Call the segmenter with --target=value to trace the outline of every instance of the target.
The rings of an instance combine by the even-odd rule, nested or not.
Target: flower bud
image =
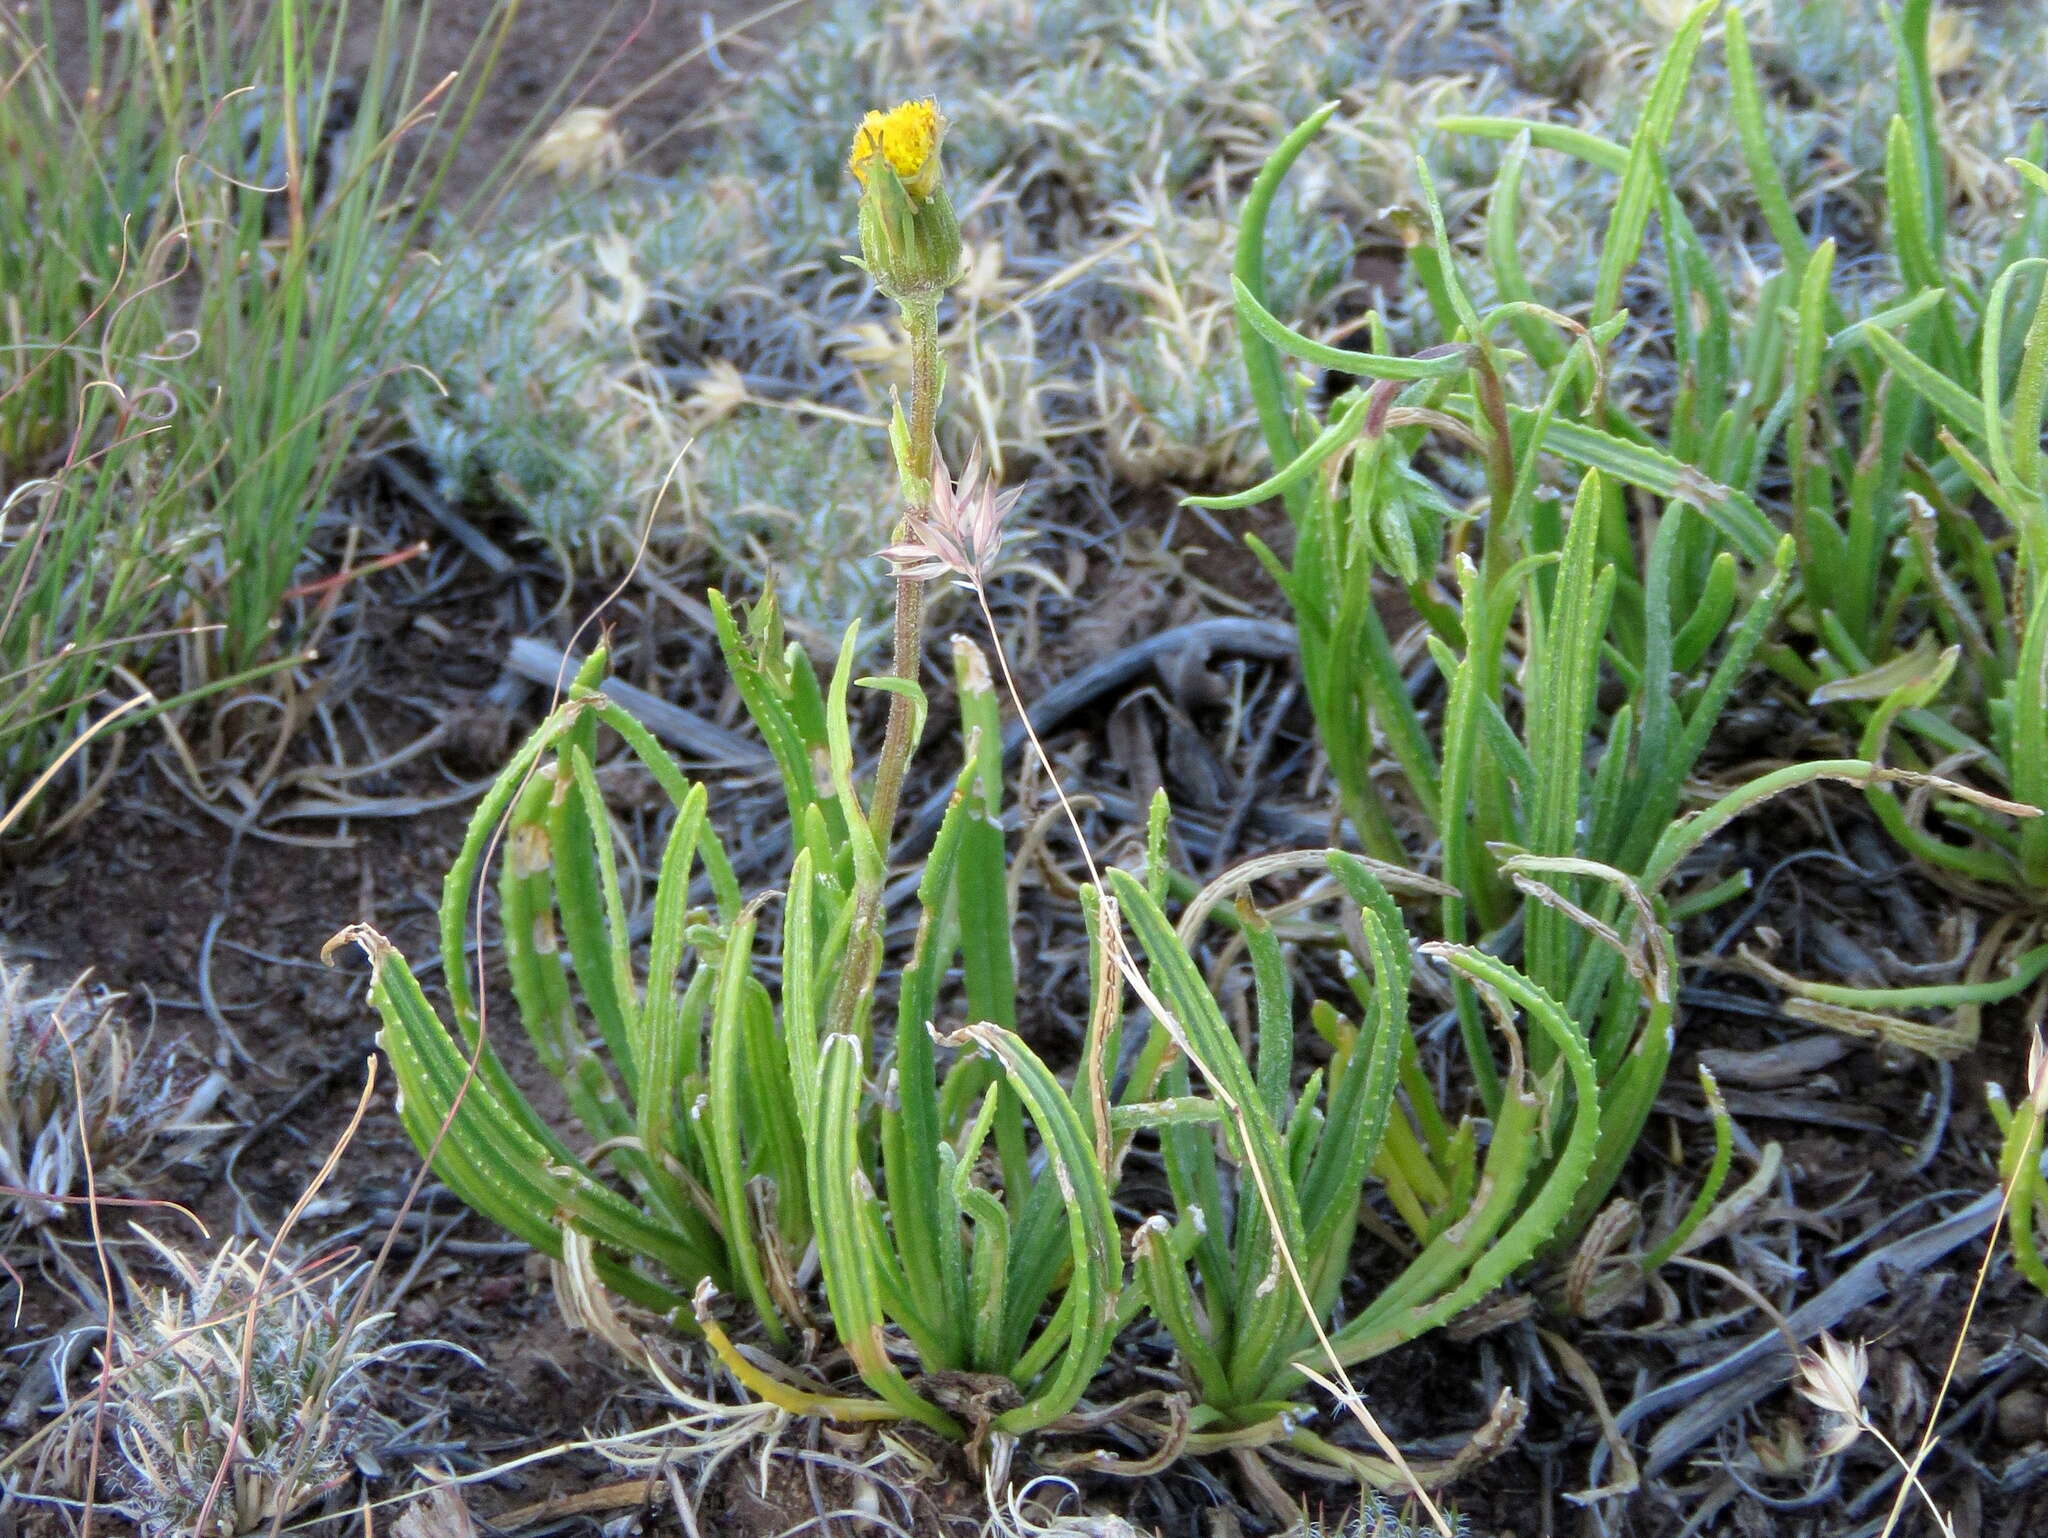
[[[907,101],[888,112],[869,111],[855,135],[847,167],[862,187],[859,220],[863,264],[881,289],[900,304],[930,303],[959,277],[961,244],[956,217],[941,180],[941,147],[946,123],[933,100]]]

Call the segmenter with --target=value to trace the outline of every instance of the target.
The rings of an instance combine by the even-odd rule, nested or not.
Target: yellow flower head
[[[934,99],[906,101],[888,112],[868,111],[854,137],[847,167],[865,188],[870,164],[877,156],[883,158],[907,190],[919,198],[930,197],[939,179],[939,152],[946,125]]]

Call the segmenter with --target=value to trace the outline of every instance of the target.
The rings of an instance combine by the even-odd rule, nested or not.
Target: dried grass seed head
[[[1798,1393],[1835,1420],[1820,1448],[1825,1456],[1843,1451],[1861,1436],[1864,1422],[1861,1395],[1868,1372],[1867,1350],[1861,1342],[1843,1342],[1823,1332],[1815,1349],[1800,1353],[1797,1384]]]
[[[896,576],[923,581],[953,573],[978,586],[986,580],[1002,547],[1004,521],[1022,494],[1021,486],[999,493],[983,472],[980,444],[974,446],[964,472],[955,483],[941,457],[935,456],[930,508],[905,515],[911,538],[880,551]]]

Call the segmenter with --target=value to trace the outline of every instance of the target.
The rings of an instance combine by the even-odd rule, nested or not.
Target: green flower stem
[[[898,466],[906,487],[923,486],[924,504],[908,506],[893,538],[900,543],[910,537],[907,514],[929,509],[929,484],[933,469],[935,420],[943,386],[943,367],[939,353],[936,298],[900,301],[899,307],[910,339],[912,370],[907,462]],[[914,746],[914,702],[900,693],[892,697],[869,813],[870,828],[877,844],[885,853],[890,845],[905,770]],[[918,680],[923,622],[923,583],[916,578],[897,578],[893,674],[914,683]]]
[[[914,704],[901,694],[892,696],[869,812],[870,828],[878,845],[886,850],[891,838],[904,775],[914,744],[912,740]],[[923,584],[915,578],[897,577],[892,670],[893,676],[916,680],[923,627]]]
[[[943,384],[943,366],[939,354],[936,298],[898,298],[898,306],[910,338],[912,355],[912,396],[907,440],[898,444],[898,474],[905,488],[906,511],[895,527],[895,543],[910,538],[909,516],[929,509],[935,421]],[[914,747],[919,707],[915,696],[893,693],[867,815],[869,832],[884,874],[904,777]],[[834,995],[830,1029],[865,1039],[855,1020],[862,1003],[870,995],[880,966],[880,932],[884,917],[879,873],[856,894],[850,959]],[[923,585],[916,578],[897,578],[892,675],[915,685],[918,679],[923,625]]]

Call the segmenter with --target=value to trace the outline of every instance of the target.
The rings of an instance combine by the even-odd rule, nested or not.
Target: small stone
[[[1996,1424],[2001,1437],[2009,1443],[2022,1444],[2042,1439],[2048,1432],[2048,1400],[2040,1393],[2031,1389],[2018,1389],[2003,1396],[1996,1406]]]

